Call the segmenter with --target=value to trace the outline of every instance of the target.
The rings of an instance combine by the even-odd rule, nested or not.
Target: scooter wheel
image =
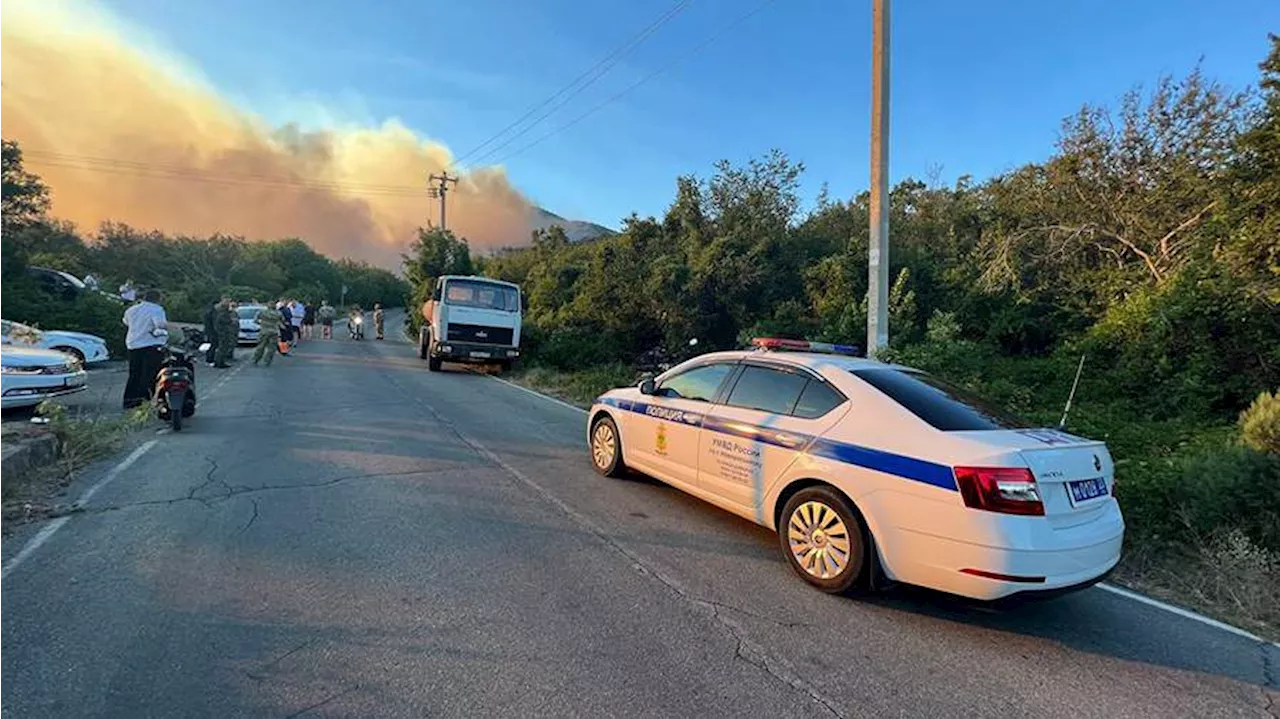
[[[171,425],[174,432],[179,432],[182,430],[183,421],[182,412],[180,411],[170,410]]]

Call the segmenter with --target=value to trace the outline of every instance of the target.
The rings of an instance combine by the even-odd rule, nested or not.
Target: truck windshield
[[[450,305],[472,307],[512,312],[519,312],[519,299],[517,291],[511,287],[478,281],[462,280],[451,280],[446,283],[444,302]]]

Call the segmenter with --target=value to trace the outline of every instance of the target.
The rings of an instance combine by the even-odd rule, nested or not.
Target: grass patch
[[[571,372],[540,366],[524,368],[510,375],[510,380],[583,408],[589,408],[596,397],[609,389],[636,384],[640,375],[626,365],[616,364],[597,367]]]
[[[21,477],[5,477],[1,513],[6,525],[53,516],[60,511],[55,499],[70,483],[76,472],[93,463],[117,452],[130,435],[150,421],[150,404],[120,415],[88,417],[70,415],[64,406],[45,401],[36,412],[49,421],[38,429],[32,428],[30,432],[50,433],[55,437],[59,448],[57,459],[49,465],[33,469]]]

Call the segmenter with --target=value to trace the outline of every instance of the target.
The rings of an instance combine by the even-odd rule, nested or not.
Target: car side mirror
[[[639,383],[639,391],[644,395],[649,395],[651,396],[656,394],[656,386],[653,379],[649,378],[650,379],[645,379]]]

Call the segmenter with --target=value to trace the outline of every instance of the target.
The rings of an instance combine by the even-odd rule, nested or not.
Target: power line
[[[539,137],[532,142],[489,163],[498,165],[529,150],[555,135],[575,125],[660,75],[687,60],[774,2],[774,0],[765,0],[759,4],[695,46],[685,53],[614,95],[562,125]]]
[[[454,159],[455,166],[462,164],[464,160],[472,156],[524,122],[540,110],[568,93],[561,101],[537,118],[525,128],[498,146],[484,153],[486,157],[526,133],[596,81],[605,74],[627,54],[645,41],[661,27],[686,9],[692,0],[680,0],[676,4],[630,39],[558,91],[531,108],[513,122],[470,150]]]

